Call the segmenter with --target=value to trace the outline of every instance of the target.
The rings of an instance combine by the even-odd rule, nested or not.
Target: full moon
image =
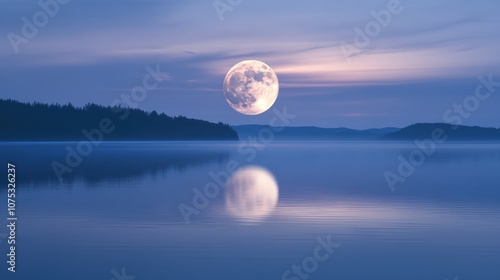
[[[267,170],[261,167],[255,166],[249,166],[239,169],[228,181],[225,188],[225,202],[227,211],[233,216],[245,222],[257,222],[267,216],[273,211],[277,204],[279,195],[278,185],[273,175]]]
[[[252,60],[247,60],[239,63],[232,67],[227,74],[224,80],[223,90],[226,100],[233,109],[242,114],[249,115],[257,115],[263,113],[272,107],[278,96],[279,89],[279,85],[277,76],[270,66],[260,61]]]

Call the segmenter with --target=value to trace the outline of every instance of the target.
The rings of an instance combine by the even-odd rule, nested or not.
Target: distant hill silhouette
[[[163,113],[159,114],[155,111],[147,112],[137,109],[128,109],[121,107],[107,107],[89,103],[82,108],[78,108],[71,105],[50,105],[39,103],[22,103],[17,101],[0,99],[0,141],[77,141],[82,140],[86,137],[82,134],[82,130],[90,131],[94,129],[99,129],[100,123],[103,119],[108,119],[115,128],[111,133],[105,133],[103,139],[108,140],[238,140],[238,135],[229,125],[220,123],[215,124],[205,121],[187,118],[182,116],[176,117],[170,117]]]
[[[103,133],[105,141],[178,140],[235,140],[258,136],[263,129],[272,129],[267,125],[247,125],[231,126],[221,123],[215,123],[183,117],[170,117],[163,113],[159,114],[155,111],[147,112],[137,109],[118,107],[108,107],[89,103],[80,109],[69,104],[65,105],[34,103],[24,103],[13,100],[0,100],[0,141],[73,141],[86,140],[82,130],[91,131],[99,128],[102,119],[108,119],[114,130],[110,133]],[[437,128],[444,130],[448,140],[453,141],[500,141],[500,128],[486,128],[475,126],[455,126],[443,123],[417,123],[401,129],[392,127],[376,129],[357,130],[346,128],[286,127],[281,131],[274,134],[274,140],[281,141],[292,141],[379,140],[408,140],[432,138],[432,132]]]
[[[389,133],[394,132],[399,130],[399,128],[386,128],[376,129],[358,130],[346,128],[323,128],[308,126],[306,127],[286,127],[278,133],[274,133],[274,140],[283,141],[291,141],[295,140],[300,141],[318,141],[341,140],[376,140]],[[262,129],[270,129],[271,127],[267,125],[242,125],[238,126],[232,126],[238,133],[239,137],[243,140],[249,137],[257,137],[259,133]]]
[[[443,129],[450,141],[500,141],[500,129],[479,127],[459,126],[455,129],[453,125],[441,123],[423,123],[421,124],[414,124],[401,129],[392,127],[376,129],[357,130],[346,128],[330,128],[308,127],[286,127],[281,131],[274,134],[274,140],[281,141],[336,141],[357,140],[361,141],[376,140],[393,140],[412,141],[416,139],[427,139],[432,137],[432,133],[434,129],[439,128]],[[264,129],[272,129],[267,125],[242,125],[233,127],[238,133],[240,139],[244,140],[250,137],[258,137],[260,131]]]
[[[383,138],[389,140],[410,140],[426,138],[431,138],[433,130],[438,128],[443,130],[447,136],[447,139],[451,141],[469,141],[473,140],[475,141],[482,140],[487,141],[496,140],[500,140],[500,129],[496,128],[487,128],[475,126],[464,126],[462,125],[456,126],[444,123],[417,123],[404,128],[398,131],[386,134]]]

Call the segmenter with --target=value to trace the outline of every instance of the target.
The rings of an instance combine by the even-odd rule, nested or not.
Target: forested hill
[[[78,108],[71,105],[50,105],[39,103],[22,103],[17,101],[0,99],[0,141],[77,141],[82,140],[89,135],[99,138],[101,134],[104,141],[117,140],[238,140],[238,135],[228,124],[216,123],[182,117],[172,117],[154,112],[146,112],[141,110],[121,107],[108,107],[92,104],[88,104],[82,108]]]
[[[404,128],[395,132],[388,133],[384,138],[388,140],[410,140],[428,138],[432,136],[434,132],[438,129],[445,135],[448,140],[465,141],[500,141],[500,128],[489,128],[474,126],[454,125],[443,123],[417,123]]]

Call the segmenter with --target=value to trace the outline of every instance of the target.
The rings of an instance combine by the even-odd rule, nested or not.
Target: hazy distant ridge
[[[71,105],[50,105],[39,103],[22,103],[17,101],[0,99],[0,141],[73,141],[84,140],[86,136],[83,131],[91,132],[100,128],[100,124],[103,120],[107,120],[108,126],[113,128],[113,132],[103,133],[103,140],[125,140],[129,141],[148,140],[230,140],[247,139],[251,137],[259,137],[259,132],[272,127],[265,125],[248,125],[230,126],[225,124],[187,118],[182,116],[172,117],[154,112],[147,112],[137,109],[129,109],[121,107],[108,107],[92,104],[88,104],[82,108],[78,108]],[[448,140],[453,141],[500,141],[500,129],[474,126],[455,126],[443,123],[417,123],[401,129],[392,127],[360,130],[345,128],[322,128],[310,126],[298,127],[284,127],[282,131],[274,133],[274,140],[281,141],[323,141],[346,140],[405,140],[426,139],[431,138],[436,129],[443,130]]]
[[[286,127],[281,131],[274,134],[274,139],[286,141],[289,140],[317,141],[338,140],[377,140],[389,133],[394,132],[399,130],[399,128],[394,128],[390,127],[386,128],[374,129],[358,130],[346,128],[322,128],[310,126],[303,127]],[[260,130],[268,128],[271,126],[263,125],[240,125],[231,127],[238,132],[240,139],[246,139],[249,137],[257,137]]]
[[[433,131],[437,129],[442,129],[449,140],[462,141],[477,140],[500,140],[500,128],[487,128],[476,126],[465,126],[461,125],[457,126],[444,123],[417,123],[419,124],[414,124],[391,133],[389,133],[383,138],[393,140],[411,140],[419,138],[431,138]]]
[[[447,136],[447,139],[451,141],[500,141],[500,129],[494,128],[487,128],[475,126],[454,126],[450,124],[440,123],[417,123],[401,129],[392,127],[376,129],[357,130],[346,128],[330,128],[308,127],[286,127],[280,132],[274,134],[274,140],[283,141],[319,141],[342,140],[407,140],[412,141],[418,139],[427,139],[432,137],[432,134],[435,129],[442,129]],[[238,126],[233,126],[242,140],[252,137],[258,137],[259,130],[271,128],[265,125],[242,125]]]

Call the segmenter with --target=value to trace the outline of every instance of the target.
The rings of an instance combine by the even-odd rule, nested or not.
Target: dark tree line
[[[220,122],[216,124],[201,120],[187,118],[182,116],[174,117],[167,116],[163,113],[159,114],[155,111],[147,112],[141,110],[121,107],[109,107],[93,104],[88,104],[81,108],[77,108],[70,104],[65,105],[34,103],[23,103],[13,100],[0,100],[0,141],[78,141],[85,138],[82,130],[91,131],[99,130],[103,119],[109,128],[113,128],[113,132],[103,133],[105,140],[238,140],[238,134],[228,125]]]
[[[386,135],[385,139],[406,140],[412,140],[422,138],[429,138],[432,136],[435,129],[441,129],[448,140],[461,140],[465,141],[472,140],[500,140],[500,129],[496,128],[487,128],[475,126],[468,126],[460,125],[456,126],[444,123],[417,123],[404,128],[396,132],[390,133]]]

